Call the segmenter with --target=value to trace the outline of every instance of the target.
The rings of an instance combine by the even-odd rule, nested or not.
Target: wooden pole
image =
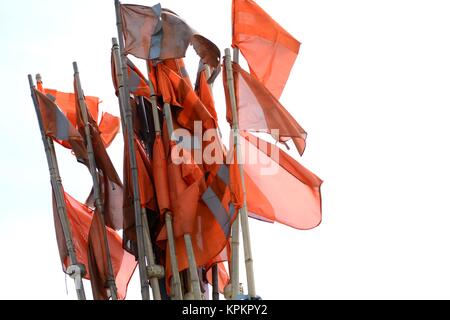
[[[102,235],[105,246],[107,259],[108,277],[107,284],[110,290],[111,296],[113,300],[117,300],[117,290],[115,282],[114,273],[107,236],[106,227],[104,219],[104,210],[102,201],[98,174],[95,159],[91,135],[91,130],[89,122],[88,113],[83,91],[81,85],[77,63],[73,61],[73,67],[75,80],[75,84],[77,91],[77,98],[82,116],[82,119],[84,123],[85,136],[89,163],[89,168],[93,182],[93,191],[95,207],[98,212],[102,226]]]
[[[147,273],[147,269],[145,263],[145,248],[140,196],[139,189],[137,168],[134,141],[134,133],[131,108],[129,100],[128,77],[128,73],[126,61],[126,57],[124,51],[124,44],[122,26],[122,22],[120,12],[120,2],[115,0],[116,21],[118,36],[120,54],[120,58],[116,61],[118,65],[117,70],[121,64],[121,76],[118,80],[122,83],[119,83],[119,92],[122,91],[122,105],[125,118],[125,122],[129,149],[130,161],[130,165],[132,176],[132,180],[134,200],[135,222],[137,239],[139,267],[142,300],[150,300],[149,287]]]
[[[202,298],[200,286],[200,282],[198,274],[194,251],[193,248],[191,238],[189,234],[184,234],[184,239],[189,265],[189,271],[191,282],[192,291],[193,291],[194,300],[201,300]],[[164,103],[164,112],[166,119],[167,126],[168,130],[169,137],[173,142],[173,134],[174,130],[171,110],[169,103]]]
[[[251,246],[249,225],[247,207],[245,182],[244,177],[244,170],[242,160],[241,147],[240,143],[236,97],[235,92],[230,50],[228,47],[225,51],[225,65],[227,73],[227,80],[230,96],[233,118],[233,142],[236,147],[236,151],[244,197],[243,207],[239,211],[240,218],[242,226],[242,230],[244,249],[246,271],[248,291],[250,298],[257,298],[256,294]],[[238,62],[238,49],[234,49],[234,53],[233,53],[235,62]]]
[[[70,265],[67,269],[72,269],[75,273],[69,275],[74,278],[78,300],[86,300],[82,277],[85,273],[85,266],[78,263],[75,251],[73,244],[70,223],[67,213],[64,198],[64,193],[58,167],[53,141],[50,137],[46,136],[39,107],[37,98],[35,92],[35,86],[31,75],[28,75],[28,78],[33,102],[40,130],[48,165],[52,189],[57,206],[57,212],[61,224],[66,246],[68,253]],[[41,76],[37,76],[38,82]]]

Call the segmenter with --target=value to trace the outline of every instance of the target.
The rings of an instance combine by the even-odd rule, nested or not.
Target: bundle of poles
[[[135,145],[133,115],[131,107],[126,53],[124,49],[124,38],[119,8],[120,2],[115,0],[118,38],[112,38],[113,61],[118,83],[118,98],[123,136],[128,147],[133,197],[135,225],[137,240],[137,257],[142,300],[150,300],[150,286],[154,300],[161,300],[166,293],[161,292],[160,281],[164,276],[164,268],[156,263],[154,249],[155,244],[150,235],[150,227],[145,208],[141,206]],[[248,299],[257,299],[255,284],[247,207],[245,199],[245,185],[239,139],[239,128],[237,118],[236,96],[234,91],[231,53],[230,49],[226,49],[224,59],[227,72],[227,79],[233,114],[232,133],[238,159],[240,175],[244,189],[244,203],[232,225],[230,283],[227,287],[225,297],[229,299],[238,299],[243,294],[239,278],[239,257],[240,233],[242,232],[248,290]],[[57,206],[57,212],[62,228],[69,260],[69,265],[65,271],[74,281],[78,300],[85,300],[86,296],[82,280],[88,267],[77,261],[67,210],[53,139],[46,133],[32,76],[28,75],[29,84],[46,156],[50,176],[50,180]],[[104,214],[104,207],[101,197],[101,189],[91,135],[87,107],[83,92],[77,63],[73,62],[76,97],[84,125],[89,168],[93,184],[93,193],[95,209],[99,211],[103,229],[103,240],[106,248],[108,275],[107,286],[110,297],[114,300],[118,299],[117,290],[108,242]],[[178,266],[173,229],[173,212],[167,211],[164,217],[167,233],[168,248],[170,257],[170,266],[172,271],[171,298],[177,300],[199,300],[207,298],[201,292],[199,275],[190,234],[183,234],[189,265],[187,276],[190,281],[186,289],[186,282],[182,282]],[[170,139],[174,139],[174,130],[171,107],[165,102],[162,107],[158,106],[155,89],[149,80],[151,108],[155,135],[162,135],[159,113],[162,108]],[[212,265],[212,299],[219,300],[219,278],[217,265]],[[239,52],[237,48],[233,50],[233,61],[238,64]],[[143,97],[138,97],[139,106],[144,106]],[[36,83],[43,83],[39,73],[36,77]],[[150,116],[145,114],[146,109],[142,108],[145,117]]]
[[[74,280],[78,300],[86,300],[83,279],[90,280],[94,299],[124,299],[128,283],[137,266],[142,300],[209,300],[209,282],[212,288],[212,300],[219,300],[221,292],[226,300],[257,300],[249,220],[249,216],[268,222],[278,222],[300,230],[312,229],[319,225],[322,219],[320,179],[275,145],[251,135],[250,131],[262,133],[286,146],[291,139],[301,156],[305,150],[306,133],[287,110],[278,101],[301,45],[252,0],[232,0],[233,34],[232,49],[225,49],[220,63],[222,53],[214,43],[197,33],[175,13],[160,6],[123,5],[115,0],[117,37],[112,39],[112,75],[120,112],[120,118],[105,114],[97,126],[98,98],[84,96],[78,64],[73,63],[75,93],[59,93],[43,87],[42,77],[36,74],[36,85],[29,74],[28,79],[48,165],[53,196],[55,227],[63,270]],[[78,161],[87,166],[92,180],[92,191],[85,204],[74,200],[64,191],[54,146],[54,141],[72,150]],[[231,127],[229,151],[223,145],[212,94],[212,83],[222,69],[228,120]],[[124,143],[124,175],[122,183],[106,151],[121,126]],[[190,44],[200,57],[196,86],[194,90],[184,67],[183,59]],[[270,174],[261,173],[262,164],[247,161],[248,152],[254,152],[274,165],[276,170]],[[213,145],[221,160],[203,163],[204,151]],[[128,54],[145,61],[148,79],[131,63]],[[191,144],[194,155],[185,147],[184,138],[178,128],[194,134]],[[247,294],[243,290],[239,269],[241,259],[245,263]],[[240,52],[248,63],[251,73],[244,71],[239,65]],[[200,120],[201,139],[195,148],[197,124]],[[182,154],[180,165],[172,156],[181,150]],[[212,141],[205,138],[210,129],[214,132]],[[196,157],[196,148],[202,152],[200,162]],[[245,257],[239,257],[241,242]],[[123,228],[123,238],[116,233]],[[120,198],[121,206],[112,203]]]

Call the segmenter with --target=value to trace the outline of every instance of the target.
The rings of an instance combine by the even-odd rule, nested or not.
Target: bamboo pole
[[[172,213],[167,211],[165,214],[165,220],[168,240],[169,248],[169,253],[171,264],[173,284],[172,287],[172,294],[175,300],[183,300],[182,287],[180,275],[178,267],[178,262],[176,254],[174,232],[173,234]],[[161,136],[161,126],[159,120],[159,116],[156,98],[155,89],[152,82],[149,81],[150,96],[150,100],[152,107],[152,111],[154,123],[155,131],[156,135]],[[147,68],[150,73],[150,66],[147,60]]]
[[[161,293],[159,283],[159,279],[164,277],[164,270],[161,266],[156,264],[152,245],[150,235],[150,230],[146,213],[146,209],[142,208],[143,215],[142,215],[144,234],[145,246],[146,254],[148,261],[148,266],[147,271],[151,286],[152,290],[153,298],[155,300],[161,300]]]
[[[126,61],[126,57],[124,51],[124,44],[122,26],[122,22],[120,14],[120,2],[115,0],[116,23],[118,35],[120,58],[116,61],[118,66],[121,66],[121,76],[118,80],[122,83],[119,84],[119,92],[122,91],[122,106],[125,117],[125,121],[130,157],[130,166],[132,175],[132,179],[134,200],[135,222],[137,239],[138,252],[139,270],[141,286],[141,294],[143,300],[150,300],[149,287],[147,273],[147,269],[145,263],[145,250],[144,235],[143,231],[141,205],[138,180],[138,176],[134,143],[134,131],[133,127],[131,107],[129,102],[128,73]]]
[[[107,236],[106,227],[104,219],[104,210],[102,201],[98,174],[95,159],[91,135],[91,130],[88,117],[88,113],[86,103],[84,99],[84,94],[82,90],[79,74],[77,63],[73,61],[73,67],[75,80],[75,84],[77,91],[77,98],[82,116],[82,119],[84,123],[84,128],[85,132],[89,165],[89,169],[92,177],[93,185],[93,191],[95,207],[98,211],[102,226],[102,235],[105,246],[107,259],[108,277],[107,284],[110,290],[111,296],[113,300],[117,300],[117,290],[115,282],[114,273]]]
[[[212,289],[213,287],[212,294],[212,299],[215,300],[219,300],[219,287],[218,270],[218,266],[217,264],[213,264],[211,272],[212,272]]]
[[[211,271],[212,275],[212,299],[215,300],[219,300],[219,293],[218,272],[218,267],[215,263],[212,267]],[[209,79],[211,75],[211,70],[209,65],[205,64],[205,75],[207,79]],[[219,127],[217,127],[216,131],[218,139],[220,137],[221,139],[222,135],[222,134]],[[213,96],[213,83],[208,84],[208,85],[211,92],[211,96]]]
[[[231,276],[230,274],[231,280],[231,298],[234,299],[239,295],[239,246],[240,230],[239,213],[236,214],[238,215],[233,223],[232,228],[231,251]]]
[[[158,280],[164,277],[164,270],[162,266],[156,264],[155,259],[150,233],[150,228],[146,212],[146,208],[142,208],[142,217],[144,232],[145,249],[148,262],[148,266],[147,268],[153,295],[154,300],[161,300],[161,293],[159,284]],[[150,134],[150,130],[148,126],[148,120],[147,113],[145,107],[144,99],[141,95],[139,98],[139,105],[141,106],[144,118],[146,134],[148,135]],[[147,154],[152,146],[151,145],[147,145]],[[117,40],[115,43],[117,44]]]
[[[183,235],[189,264],[189,271],[194,299],[197,300],[201,300],[202,298],[200,284],[194,252],[192,244],[191,237],[188,233]],[[166,119],[167,127],[170,140],[173,140],[173,134],[174,130],[171,110],[169,103],[164,103],[164,112]]]
[[[232,255],[231,272],[231,281],[232,295],[232,299],[236,299],[236,298],[240,293],[239,270],[239,256],[240,234],[240,230],[239,211],[235,220],[232,226],[231,255]],[[233,52],[233,58],[234,62],[238,62],[238,56],[235,50]],[[233,137],[235,136],[234,119],[234,113],[233,116]],[[230,150],[234,150],[234,146],[230,146]],[[232,98],[233,101],[236,98]]]
[[[76,290],[78,300],[86,300],[86,298],[82,278],[85,272],[85,266],[81,264],[78,264],[75,251],[73,244],[70,223],[67,213],[64,198],[64,194],[62,186],[62,182],[60,177],[53,141],[51,138],[46,136],[36,95],[34,91],[36,89],[31,75],[28,76],[31,94],[41,134],[47,161],[53,193],[57,204],[57,211],[59,219],[61,223],[62,229],[69,258],[70,264],[68,270],[71,266],[75,274],[70,274],[74,279]],[[36,78],[40,80],[40,75]]]
[[[250,298],[257,298],[256,293],[254,276],[253,265],[253,260],[251,248],[250,234],[248,217],[246,196],[246,192],[244,176],[244,170],[242,160],[241,148],[239,134],[237,107],[236,95],[235,93],[230,49],[228,47],[225,51],[225,62],[227,74],[227,80],[231,103],[233,118],[233,142],[236,147],[236,151],[244,197],[243,207],[239,211],[240,219],[242,226],[242,230],[247,281],[248,291]],[[238,49],[234,49],[233,56],[235,62],[238,63]]]

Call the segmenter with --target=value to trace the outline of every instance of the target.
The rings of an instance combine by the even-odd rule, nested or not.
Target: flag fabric
[[[181,58],[185,56],[188,46],[192,44],[196,52],[202,58],[203,62],[210,65],[214,68],[218,67],[220,56],[220,51],[214,43],[197,33],[184,21],[176,14],[169,10],[161,8],[160,4],[150,7],[128,4],[123,4],[119,7],[122,20],[122,25],[125,41],[125,54],[131,54],[142,59],[159,61],[169,59]]]
[[[90,228],[100,228],[94,217],[93,210],[87,206],[79,202],[68,194],[64,192],[64,200],[69,221],[73,244],[78,263],[82,264],[88,267],[90,254],[96,254],[103,255],[103,248],[99,247],[101,242],[96,242],[89,244],[89,240],[93,241],[94,239],[90,237]],[[137,265],[133,256],[124,251],[121,246],[122,241],[115,231],[107,227],[107,236],[109,244],[114,273],[119,299],[125,299],[128,284],[132,276]],[[69,265],[69,260],[67,250],[65,244],[65,240],[60,221],[57,211],[55,198],[53,194],[53,207],[57,239],[61,260],[66,269]],[[105,283],[98,280],[106,270],[106,263],[100,267],[95,268],[94,275],[90,272],[93,268],[87,268],[87,274],[83,277],[92,281],[96,298],[106,299]]]
[[[300,43],[274,20],[260,7],[253,0],[233,0],[232,16],[233,34],[232,46],[240,49],[247,61],[251,71],[251,74],[261,81],[274,96],[277,100],[281,95],[300,48]]]
[[[301,230],[311,229],[319,225],[322,219],[320,186],[323,182],[318,177],[276,146],[248,133],[243,133],[241,137],[241,144],[245,154],[244,162],[245,178],[245,183],[247,190],[247,203],[250,216],[268,222],[277,222]]]
[[[219,292],[223,294],[225,286],[230,283],[230,278],[226,265],[231,271],[231,238],[230,238],[221,252],[215,257],[205,266],[206,276],[207,281],[212,285],[213,284],[212,277],[212,269],[213,265],[217,265],[218,269],[218,274]]]
[[[239,129],[246,131],[256,131],[268,133],[274,136],[274,138],[280,142],[285,142],[291,138],[296,146],[300,154],[303,154],[306,144],[306,139],[307,133],[273,95],[254,77],[245,71],[237,64],[232,64],[237,104],[238,120]],[[227,119],[230,124],[233,122],[228,85],[226,78],[226,68],[223,68],[224,73],[223,77],[227,106]]]
[[[196,92],[199,98],[202,102],[217,124],[218,120],[217,113],[215,107],[213,95],[208,80],[206,73],[206,65],[200,63],[195,89]]]
[[[157,64],[157,78],[158,86],[164,102],[177,107],[181,108],[176,118],[178,123],[183,127],[194,132],[194,121],[202,121],[202,127],[205,129],[217,128],[216,121],[202,102],[190,84],[178,74],[167,66],[163,64]]]
[[[109,180],[109,178],[100,171],[99,174],[99,181],[102,200],[104,211],[104,218],[106,225],[114,229],[114,230],[118,230],[123,228],[123,215],[122,215],[124,187],[113,182]],[[93,189],[92,189],[85,203],[90,207],[93,208],[95,207],[95,203],[93,193]]]
[[[161,215],[170,210],[170,195],[169,191],[168,170],[168,166],[167,159],[161,135],[157,133],[153,147],[153,175],[154,179],[157,198],[158,205]]]
[[[221,226],[214,217],[213,214],[203,201],[199,201],[198,205],[193,232],[191,234],[193,249],[197,266],[199,267],[207,264],[222,251],[226,244],[230,234],[225,234]],[[177,237],[175,240],[175,248],[177,256],[178,266],[180,271],[188,269],[189,265],[186,249],[183,237]],[[170,281],[172,274],[168,245],[166,242],[166,259],[165,263],[166,273],[166,287],[170,290]]]
[[[76,97],[74,93],[67,93],[58,91],[54,89],[50,89],[42,87],[42,82],[38,81],[38,90],[46,95],[58,106],[61,111],[75,128],[77,128],[76,101]],[[110,145],[119,131],[120,121],[118,117],[114,116],[107,112],[103,112],[99,124],[100,134],[106,148]],[[98,108],[100,101],[99,97],[89,96],[85,96],[85,101],[90,114],[96,123],[98,122]],[[60,144],[67,148],[71,148],[69,144],[62,142]]]
[[[128,57],[126,57],[128,74],[128,88],[131,94],[135,96],[139,96],[150,97],[150,90],[149,83],[142,73],[133,63]],[[118,94],[118,81],[116,76],[116,72],[114,60],[113,52],[111,52],[111,70],[113,83],[117,96]]]
[[[194,162],[190,153],[185,149],[179,147],[174,142],[170,142],[171,153],[167,162],[167,170],[169,191],[170,209],[173,215],[173,231],[175,237],[181,237],[185,234],[189,234],[193,233],[200,196],[205,188],[203,173],[200,169]],[[167,240],[167,234],[165,226],[158,237],[158,241]],[[173,161],[176,160],[180,162]]]
[[[169,68],[175,72],[182,78],[186,81],[188,85],[192,88],[192,84],[188,73],[183,58],[179,58],[177,59],[168,59],[161,62],[162,63]]]
[[[96,167],[101,170],[108,178],[111,182],[116,184],[122,187],[122,183],[106,150],[106,148],[100,134],[100,130],[97,124],[87,109],[87,113],[88,121],[90,128],[91,137],[95,159]],[[81,107],[78,99],[75,99],[76,109],[76,121],[78,130],[85,140],[85,129],[84,131],[85,124],[81,112]],[[76,79],[75,78],[74,83],[75,96],[77,97],[80,95],[83,100],[85,97],[83,92],[77,92],[77,87],[75,84]]]
[[[87,164],[88,162],[87,150],[84,144],[83,138],[51,98],[38,90],[35,90],[35,92],[41,115],[44,129],[46,135],[51,137],[52,139],[65,146],[72,149],[78,161]]]
[[[73,125],[76,126],[77,123],[76,118],[76,97],[74,93],[67,93],[58,91],[54,89],[45,88],[45,93],[55,98],[55,102]],[[90,96],[85,96],[86,105],[89,112],[94,120],[98,120],[100,99],[98,97]]]
[[[137,255],[137,242],[135,218],[134,205],[134,197],[132,181],[132,176],[130,164],[129,154],[128,139],[125,139],[124,150],[124,163],[123,161],[124,179],[123,210],[124,247],[130,252]],[[152,178],[153,172],[153,168],[139,139],[135,135],[134,140],[138,178],[139,192],[141,204],[141,208],[145,208],[152,212],[156,210],[157,207],[155,191]]]
[[[198,267],[206,265],[224,249],[230,234],[232,220],[235,216],[233,206],[230,202],[230,195],[228,187],[228,168],[225,164],[214,176],[209,175],[205,184],[205,172],[193,161],[191,156],[180,144],[175,146],[173,142],[168,141],[167,126],[163,124],[163,132],[164,140],[157,136],[156,141],[160,141],[159,148],[164,152],[171,152],[167,158],[167,178],[166,182],[169,193],[169,209],[173,214],[173,224],[175,236],[175,248],[180,271],[187,269],[189,265],[183,235],[188,232],[191,236],[196,263]],[[166,259],[165,263],[166,273],[166,286],[170,292],[170,281],[172,274],[170,263],[170,257],[166,240],[167,236],[165,226],[158,236],[158,245],[166,250]],[[175,164],[173,155],[179,155],[186,161],[179,164]],[[160,152],[154,151],[154,162],[156,168],[156,155]],[[166,148],[163,143],[168,144]],[[157,195],[159,190],[157,186]]]
[[[110,114],[106,112],[102,112],[102,117],[98,126],[101,139],[102,140],[105,147],[106,148],[108,148],[116,136],[119,131],[120,125],[120,119],[117,117]]]

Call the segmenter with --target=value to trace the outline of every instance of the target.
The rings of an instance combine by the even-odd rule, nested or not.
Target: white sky
[[[259,4],[302,43],[300,53],[281,100],[309,134],[307,148],[301,162],[323,179],[323,223],[312,231],[299,231],[283,226],[250,221],[258,295],[266,299],[283,299],[450,298],[450,255],[450,209],[449,196],[450,162],[448,121],[450,102],[449,1],[354,0],[281,1],[257,0]],[[28,86],[27,74],[41,72],[45,86],[72,92],[72,61],[78,61],[84,93],[101,97],[103,109],[114,114],[119,113],[110,75],[110,56],[111,38],[116,36],[113,0],[68,0],[12,1],[0,0],[0,88],[1,92],[0,143],[1,152],[0,183],[0,299],[76,299],[72,279],[67,279],[68,295],[59,262],[52,218],[51,193],[47,166]],[[222,50],[231,44],[230,1],[165,0],[162,5],[178,13],[196,29],[215,42]],[[81,201],[86,197],[91,184],[87,170],[76,163],[67,150],[57,150],[65,190]],[[122,139],[119,135],[108,151],[121,173]],[[219,116],[224,119],[223,92],[219,78],[215,88]],[[137,276],[129,287],[129,299],[140,298]],[[187,62],[192,78],[198,64],[191,52]],[[155,2],[142,1],[138,4],[151,5]],[[244,282],[245,270],[242,263],[241,275]],[[226,123],[222,120],[221,129],[226,132]]]

